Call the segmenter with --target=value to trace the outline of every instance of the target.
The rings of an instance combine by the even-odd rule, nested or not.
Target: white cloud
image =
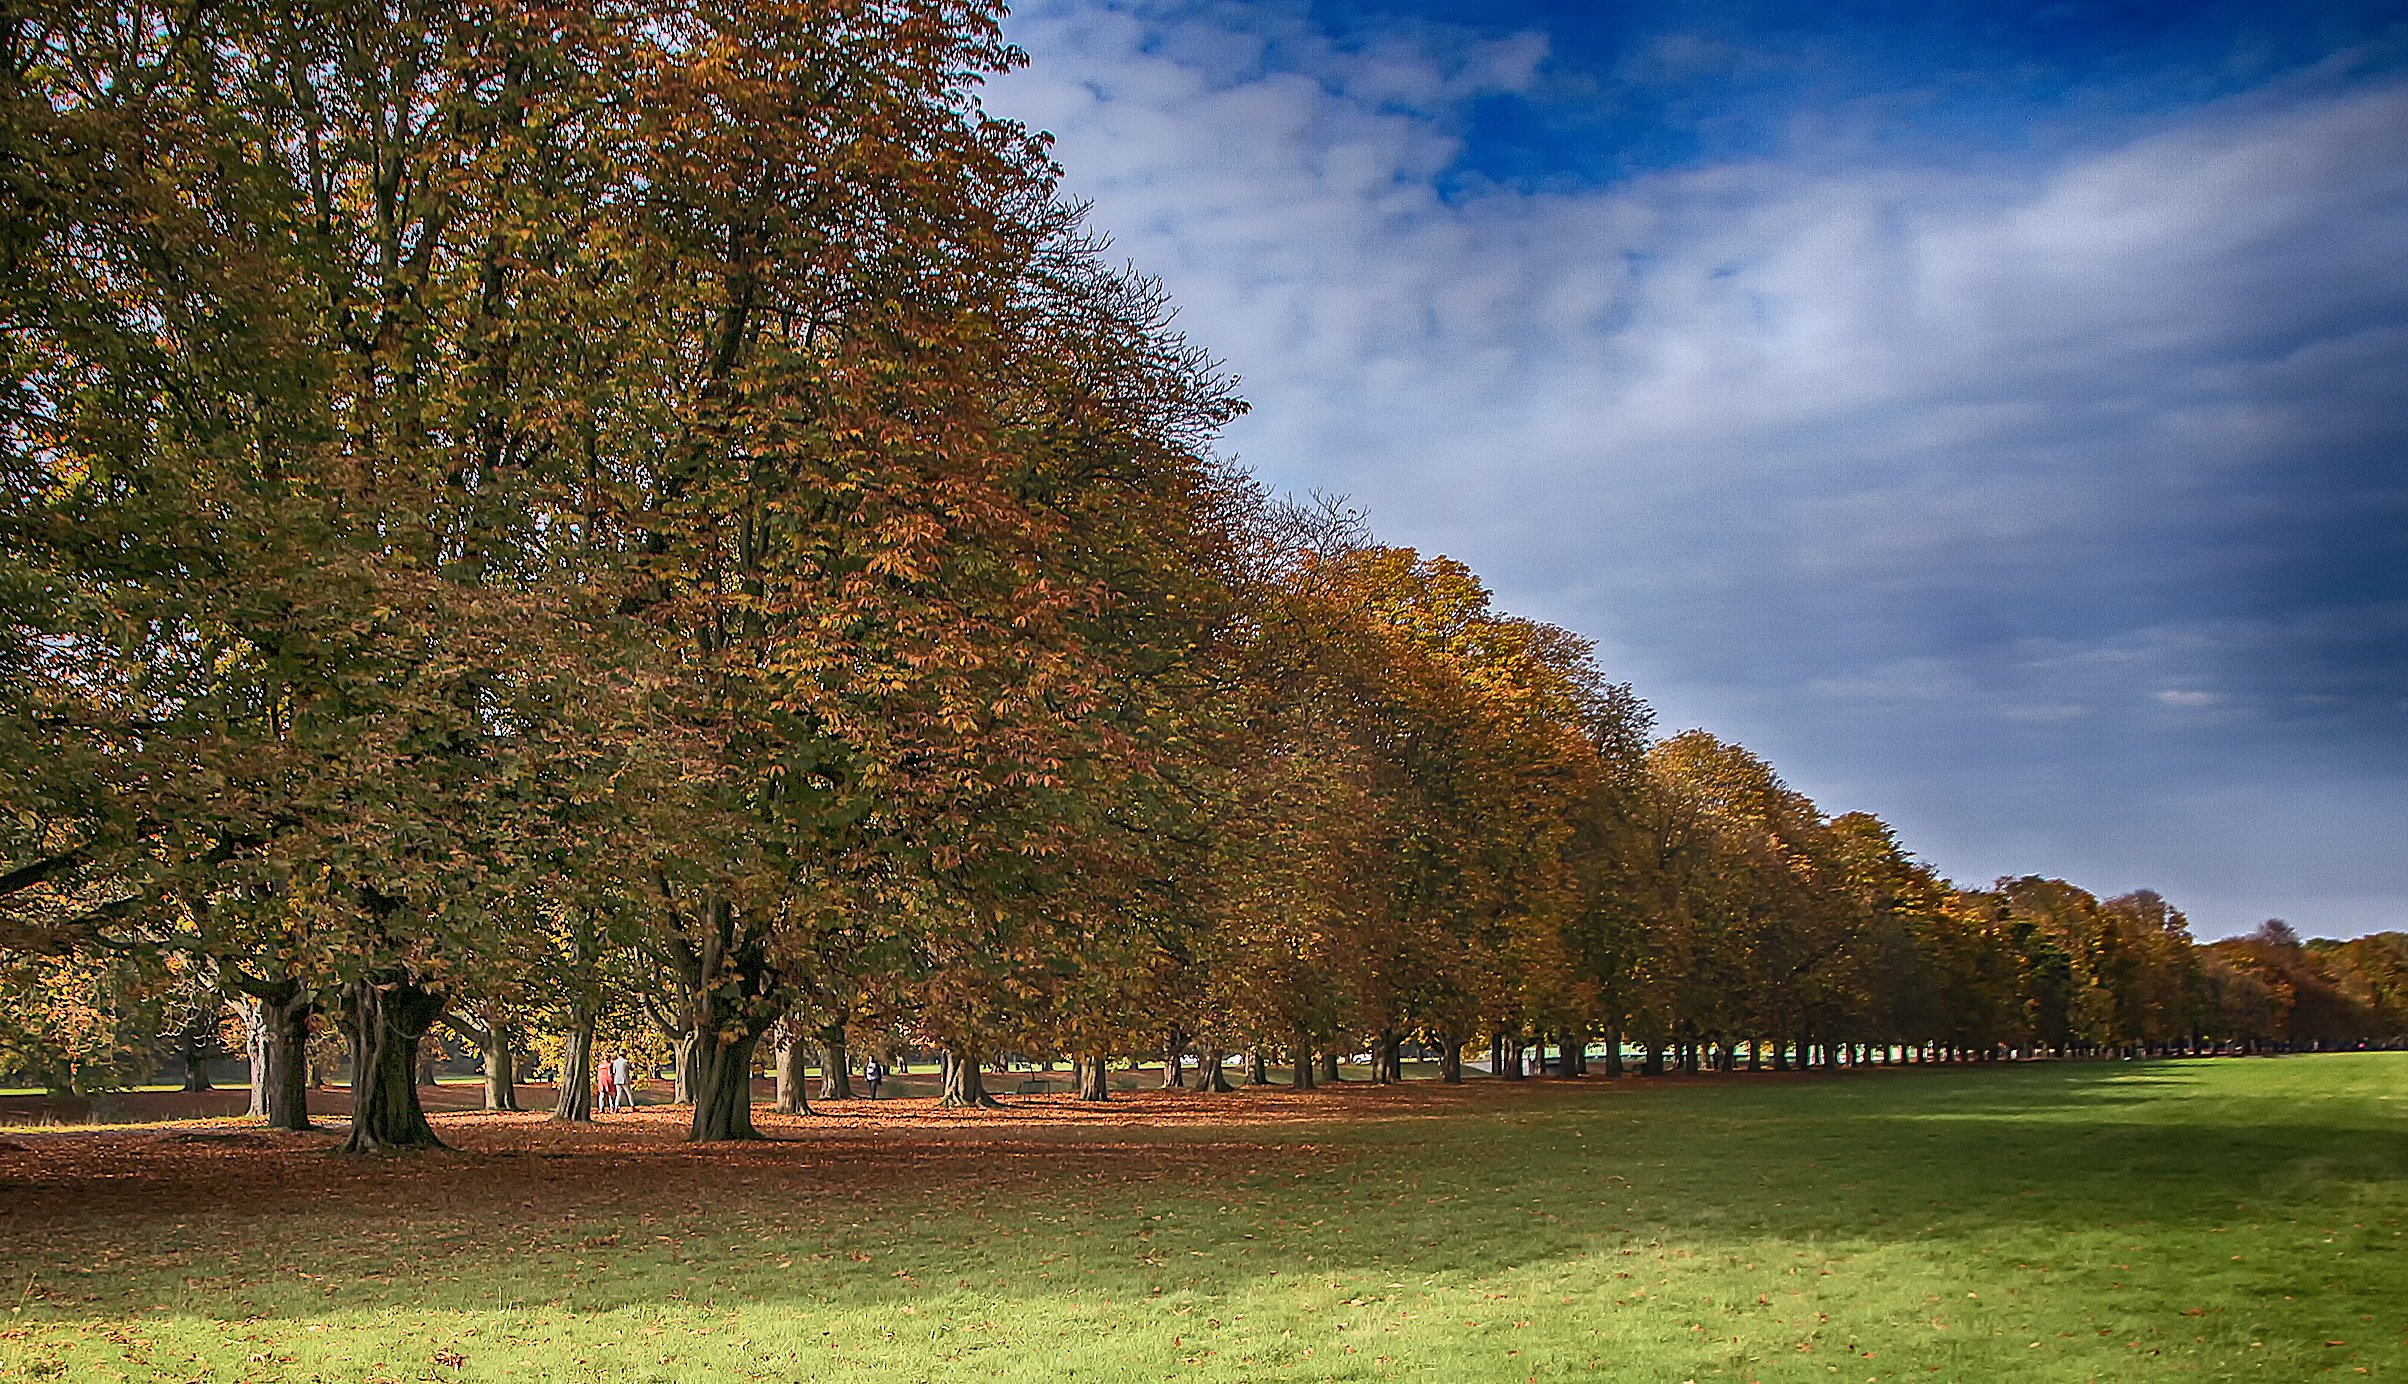
[[[2228,103],[2170,116],[2156,132],[2047,166],[1897,167],[1833,158],[1680,168],[1586,190],[1450,182],[1471,100],[1539,88],[1545,39],[1483,40],[1429,25],[1353,50],[1317,32],[1303,8],[1116,9],[1057,1],[1023,10],[1012,29],[1035,63],[992,88],[989,105],[1058,133],[1070,184],[1131,259],[1167,279],[1190,333],[1230,361],[1255,408],[1229,444],[1277,485],[1351,492],[1388,538],[1448,550],[1488,575],[1513,607],[1582,629],[1680,725],[1704,721],[1748,735],[1802,782],[1850,791],[2032,756],[2096,754],[2103,735],[2198,734],[2202,716],[2116,721],[2109,706],[2241,712],[2277,703],[2198,691],[2236,651],[2302,650],[2322,615],[2217,605],[2269,561],[2263,525],[2317,526],[2324,498],[2277,475],[2291,455],[2351,456],[2406,438],[2397,383],[2408,356],[2408,86]],[[1636,58],[1665,81],[1718,61],[1669,39]],[[1973,724],[2014,727],[2012,744],[1968,741]],[[1947,830],[1978,840],[1977,807]]]

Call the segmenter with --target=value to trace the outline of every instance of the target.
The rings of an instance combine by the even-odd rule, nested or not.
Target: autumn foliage
[[[941,1049],[949,1102],[978,1105],[997,1054],[1069,1057],[1098,1098],[1114,1059],[1195,1051],[1208,1086],[1237,1052],[1308,1085],[1341,1053],[1398,1080],[1407,1046],[1516,1076],[1534,1040],[1577,1075],[1594,1038],[1684,1067],[2397,1038],[2406,1026],[2400,938],[2306,945],[2280,930],[2202,949],[2154,894],[2106,900],[2036,877],[1963,891],[1932,875],[1871,815],[1827,816],[1748,751],[1697,730],[1657,740],[1645,706],[1570,632],[1505,614],[1462,564],[1376,543],[1342,507],[1277,502],[1208,450],[1239,404],[1231,379],[1175,331],[1160,287],[1114,260],[1061,193],[1044,137],[980,109],[977,82],[1020,61],[980,0],[398,6],[326,0],[158,7],[59,0],[0,18],[0,341],[9,385],[0,428],[0,1068],[55,1086],[125,1081],[173,1034],[189,1057],[235,1005],[262,1116],[299,1129],[330,1024],[346,1039],[356,1150],[432,1143],[416,1089],[428,1044],[465,1040],[507,1104],[514,1054],[568,1073],[558,1114],[584,1118],[594,1044],[651,1045],[677,1069],[697,1140],[749,1136],[754,1072],[778,1065],[800,1107],[801,1054]]]

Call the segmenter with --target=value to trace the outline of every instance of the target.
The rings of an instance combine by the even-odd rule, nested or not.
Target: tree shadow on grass
[[[1554,1082],[1222,1098],[1164,1095],[1101,1112],[1031,1103],[1001,1114],[949,1115],[897,1104],[815,1120],[763,1119],[780,1141],[727,1147],[678,1144],[675,1113],[645,1112],[594,1128],[547,1126],[534,1117],[457,1117],[442,1128],[464,1150],[373,1162],[334,1158],[305,1136],[258,1148],[176,1144],[155,1135],[91,1136],[0,1156],[0,1292],[73,1320],[157,1309],[209,1318],[307,1318],[423,1304],[552,1303],[577,1313],[657,1304],[668,1294],[728,1304],[887,1307],[966,1285],[1032,1301],[1058,1298],[1065,1280],[1104,1295],[1219,1294],[1259,1281],[1367,1269],[1426,1277],[1475,1276],[1670,1243],[1701,1255],[1752,1246],[1976,1245],[2144,1222],[2162,1233],[2209,1234],[2249,1204],[2262,1216],[2308,1211],[2354,1186],[2401,1203],[2403,1127],[2347,1102],[2192,1097],[2220,1079],[2184,1066],[2084,1065],[1777,1080]]]

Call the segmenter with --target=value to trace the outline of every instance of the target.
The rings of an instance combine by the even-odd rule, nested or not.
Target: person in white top
[[[631,1064],[623,1054],[612,1058],[609,1064],[614,1097],[621,1109],[632,1109],[634,1105],[631,1086]]]

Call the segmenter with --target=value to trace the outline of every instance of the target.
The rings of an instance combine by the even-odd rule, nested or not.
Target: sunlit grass
[[[1486,1083],[1450,1104],[1354,1092],[1344,1122],[1057,1128],[1046,1143],[947,1152],[941,1140],[846,1152],[841,1176],[816,1170],[833,1145],[795,1142],[740,1165],[664,1149],[639,1184],[584,1182],[579,1157],[439,1155],[305,1214],[276,1209],[273,1179],[228,1189],[226,1206],[151,1218],[128,1208],[48,1228],[41,1243],[7,1243],[1,1374],[82,1379],[1482,1379],[2024,1380],[2401,1378],[2408,1369],[2408,1054],[2058,1066],[1685,1083]],[[460,1178],[523,1180],[525,1204],[505,1218],[446,1205]],[[1105,1157],[1061,1162],[1088,1142],[1117,1144]]]

